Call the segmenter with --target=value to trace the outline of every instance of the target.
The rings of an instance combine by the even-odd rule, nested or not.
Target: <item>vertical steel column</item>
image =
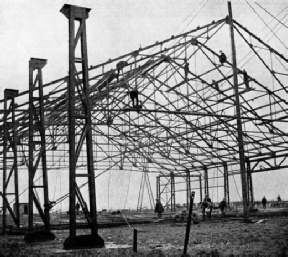
[[[2,224],[3,234],[5,233],[6,225],[6,214],[7,208],[15,223],[19,228],[20,224],[19,203],[18,178],[17,152],[17,125],[15,121],[15,98],[18,94],[18,90],[6,89],[4,91],[4,119],[3,126],[4,130],[3,145],[3,174],[2,205],[3,203]],[[10,193],[6,192],[12,175],[14,171],[14,192]],[[8,199],[8,195],[15,195],[15,211],[10,207]],[[7,178],[7,170],[8,166],[7,163],[8,159],[13,161],[13,163]],[[7,156],[10,148],[12,148],[13,157]],[[9,99],[10,101],[9,109],[7,108]],[[12,135],[9,133],[12,128]],[[10,118],[7,117],[11,114]],[[8,120],[12,120],[9,123]]]
[[[206,197],[206,194],[209,198],[209,191],[208,176],[208,171],[207,166],[204,166],[204,191]]]
[[[254,201],[253,184],[252,175],[250,162],[248,158],[246,159],[247,169],[247,185],[248,189],[247,192],[248,198],[248,202],[252,208],[254,205]]]
[[[191,189],[191,182],[190,171],[188,170],[186,170],[186,198],[187,210],[189,210],[190,195]]]
[[[50,232],[50,213],[49,215],[50,208],[48,188],[48,178],[47,173],[46,152],[45,128],[44,107],[44,98],[43,89],[42,70],[48,61],[44,59],[31,58],[29,62],[29,202],[28,225],[29,234],[31,234],[33,230],[33,203],[35,203],[37,209],[44,223],[47,236]],[[34,185],[34,178],[41,160],[42,164],[42,185]],[[34,189],[43,189],[44,203],[44,212],[41,205],[35,194]],[[37,238],[29,237],[28,235],[27,240],[37,240]],[[34,80],[34,72],[36,69],[36,75]]]
[[[158,175],[156,178],[156,198],[160,200],[161,202],[160,196],[161,198],[160,193],[160,178]]]
[[[104,246],[104,240],[98,236],[96,205],[95,175],[94,173],[92,135],[91,105],[89,95],[89,87],[87,46],[86,29],[86,20],[91,9],[65,4],[60,11],[64,14],[69,21],[69,78],[67,90],[68,92],[68,109],[69,131],[69,204],[70,226],[70,235],[64,244],[65,249],[81,247],[86,244],[89,244],[88,240],[82,242],[82,245],[78,245],[76,235],[76,209],[75,211],[76,196],[81,200],[80,203],[88,221],[93,239],[90,239],[91,247],[100,247]],[[90,209],[88,210],[76,182],[76,177],[87,177],[88,181],[89,197],[89,201]],[[80,174],[76,173],[76,167],[77,161],[83,146],[85,140],[86,142],[87,166],[87,174]],[[78,41],[81,41],[81,56],[76,58],[75,54]],[[82,125],[80,138],[76,138],[76,119],[78,127]],[[77,63],[81,65],[82,71],[77,74],[76,66]],[[76,87],[78,92],[77,99],[79,102],[76,110]],[[75,29],[75,22],[79,22],[79,27],[77,31]]]
[[[248,202],[247,197],[246,173],[245,164],[244,148],[243,141],[243,136],[241,116],[241,111],[239,95],[238,86],[237,68],[236,51],[234,36],[234,27],[233,22],[231,2],[228,2],[229,21],[230,29],[231,42],[232,54],[232,61],[233,75],[235,95],[235,102],[237,121],[237,135],[239,147],[239,155],[240,167],[242,186],[243,209],[243,217],[244,221],[248,220],[249,216]]]
[[[200,194],[200,202],[202,202],[203,198],[203,193],[202,189],[203,191],[202,186],[202,177],[200,174],[199,178],[199,182]]]
[[[227,162],[225,162],[223,163],[224,171],[224,196],[226,199],[228,207],[230,207],[230,202],[229,187],[228,171],[228,169]]]
[[[170,173],[171,183],[171,212],[174,211],[176,211],[175,194],[175,180],[174,173],[172,172]]]

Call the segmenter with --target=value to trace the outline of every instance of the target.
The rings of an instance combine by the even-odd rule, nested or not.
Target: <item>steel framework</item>
[[[47,167],[53,167],[58,170],[70,169],[70,191],[56,200],[56,204],[69,197],[71,221],[70,234],[73,238],[76,228],[74,211],[76,196],[86,212],[93,233],[97,233],[96,206],[94,177],[104,176],[107,171],[115,173],[127,170],[145,172],[149,162],[149,177],[186,175],[187,170],[193,175],[210,178],[210,171],[216,168],[224,179],[225,196],[229,199],[229,178],[239,174],[242,182],[242,198],[244,205],[245,219],[248,215],[248,201],[253,201],[252,173],[288,168],[288,154],[286,126],[288,120],[286,76],[288,59],[276,49],[272,47],[233,19],[230,11],[229,16],[167,39],[88,68],[85,24],[90,9],[66,5],[61,9],[69,21],[69,76],[43,85],[45,99],[43,106],[45,119],[44,123],[47,153],[51,153],[53,148],[54,157],[58,160],[57,167],[51,157],[47,154]],[[27,169],[23,164],[26,159],[29,141],[29,129],[28,112],[31,101],[27,100],[28,90],[16,96],[18,105],[15,109],[15,121],[18,138],[21,143],[17,153],[18,170]],[[5,140],[5,113],[1,123],[1,145],[3,154],[1,160],[4,164]],[[133,107],[128,94],[137,89],[141,109]],[[85,196],[80,190],[89,184],[89,195],[90,215],[85,203]],[[227,59],[223,64],[219,62],[219,48],[225,51]],[[76,58],[74,50],[81,39],[81,57]],[[76,186],[78,176],[88,180]],[[208,193],[208,180],[204,180],[205,192]],[[77,33],[74,26],[75,20],[80,23]],[[236,50],[241,45],[241,51],[237,53],[237,67],[236,64]],[[81,65],[81,72],[75,69],[77,63]],[[3,165],[3,171],[13,165]],[[49,132],[53,126],[53,137]],[[158,186],[157,193],[159,198],[160,190]],[[219,44],[219,37],[223,43]],[[69,143],[69,150],[65,149]]]

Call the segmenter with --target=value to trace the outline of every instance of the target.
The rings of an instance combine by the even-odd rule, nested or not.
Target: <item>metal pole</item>
[[[133,252],[137,252],[137,229],[134,229],[133,232]]]
[[[251,205],[252,208],[254,204],[254,202],[253,187],[253,183],[252,176],[251,167],[249,159],[246,160],[247,168],[247,181],[248,191],[247,189],[248,196],[248,200]]]
[[[200,194],[200,202],[202,202],[203,198],[203,194],[202,189],[203,191],[202,186],[202,177],[200,174],[199,178],[199,182]]]
[[[232,54],[232,61],[233,75],[235,95],[235,102],[237,122],[237,134],[239,146],[239,155],[240,167],[242,186],[243,209],[243,217],[244,221],[248,221],[249,216],[248,204],[247,195],[246,174],[245,165],[244,146],[243,141],[243,136],[241,116],[241,111],[239,95],[238,86],[237,68],[236,51],[234,36],[234,29],[232,11],[231,2],[228,2],[229,21],[230,29],[231,42]]]
[[[196,192],[192,191],[190,197],[190,201],[188,217],[186,229],[185,239],[184,246],[183,254],[185,255],[187,254],[187,250],[189,239],[190,231],[192,216],[193,204],[195,193]]]
[[[227,162],[225,162],[223,163],[224,171],[224,197],[226,198],[228,207],[230,207],[230,203],[229,188],[228,172],[228,169]]]
[[[8,138],[7,119],[8,115],[7,104],[7,98],[4,92],[4,125],[3,123],[4,127],[3,148],[3,180],[2,199],[2,233],[5,234],[6,224],[7,223],[6,216],[6,188],[5,183],[6,185],[7,169],[7,144]]]
[[[189,204],[189,200],[191,189],[191,185],[190,172],[188,169],[186,172],[186,196],[187,210],[188,210],[189,206],[188,208]]]
[[[209,198],[209,191],[208,176],[208,171],[207,166],[204,166],[204,188],[205,196],[207,195]],[[201,201],[203,200],[202,198]]]

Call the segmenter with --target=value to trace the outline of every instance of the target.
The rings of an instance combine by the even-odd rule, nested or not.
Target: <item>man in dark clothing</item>
[[[161,219],[162,215],[163,211],[164,213],[164,208],[159,199],[156,199],[155,212],[156,213],[158,213],[158,218]]]
[[[278,204],[277,204],[279,208],[281,203],[281,198],[279,194],[277,198]]]
[[[247,88],[249,88],[249,78],[247,73],[244,69],[243,71],[243,80],[246,87]]]
[[[208,218],[211,218],[212,208],[212,202],[210,198],[209,199],[208,195],[205,195],[205,197],[202,202],[201,207],[202,209],[203,219],[205,219],[206,209],[207,207],[209,210],[209,211],[207,215]]]
[[[130,91],[130,97],[132,101],[133,108],[137,108],[139,104],[138,94],[139,94],[137,90],[138,89],[132,89],[134,90]]]
[[[266,210],[267,198],[266,200],[265,195],[262,199],[262,201],[263,209]]]
[[[187,80],[189,72],[189,64],[187,61],[184,67],[185,73],[185,80]]]
[[[80,205],[77,201],[77,203],[75,207],[76,211],[76,215],[80,214],[79,213]]]
[[[223,65],[227,60],[227,58],[225,54],[221,51],[220,50],[219,62]]]
[[[224,199],[220,202],[219,207],[219,208],[221,212],[221,217],[224,218],[225,218],[226,214],[225,212],[226,212],[227,207],[226,198],[222,198]]]

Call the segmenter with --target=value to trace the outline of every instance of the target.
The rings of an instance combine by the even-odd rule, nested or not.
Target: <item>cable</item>
[[[274,16],[266,10],[266,9],[256,2],[254,3],[257,5],[272,17],[276,20],[279,22],[277,23],[279,23],[285,27],[288,28],[287,26]],[[288,7],[287,7],[282,10],[283,11],[288,8]]]
[[[281,43],[287,50],[287,48],[286,46],[282,41],[276,34],[268,25],[264,20],[257,12],[249,3],[247,0],[246,1],[246,2],[258,17],[258,19],[259,17],[262,21],[269,29],[274,35]]]

